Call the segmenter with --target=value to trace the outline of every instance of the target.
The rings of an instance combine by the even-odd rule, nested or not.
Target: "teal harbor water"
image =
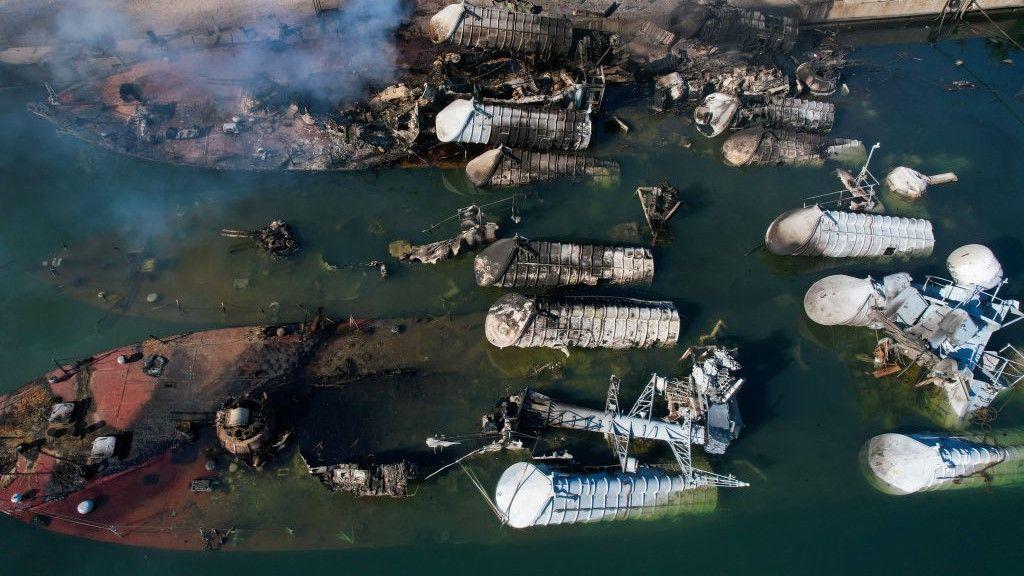
[[[591,153],[616,158],[623,168],[618,183],[548,184],[527,189],[517,207],[522,223],[512,223],[506,204],[495,207],[505,235],[606,242],[627,240],[631,224],[644,227],[634,188],[666,178],[679,188],[685,205],[672,222],[673,242],[656,248],[657,272],[653,285],[627,293],[674,300],[687,320],[677,351],[573,353],[561,379],[543,381],[542,388],[590,405],[601,405],[609,372],[624,377],[623,398],[633,398],[650,372],[678,373],[677,355],[722,319],[726,343],[738,345],[748,380],[740,401],[747,427],[725,456],[711,460],[713,469],[750,481],[749,489],[720,491],[717,510],[709,514],[518,532],[499,526],[471,485],[454,472],[422,486],[415,497],[404,502],[360,504],[336,551],[185,553],[133,548],[69,538],[0,517],[0,574],[281,574],[291,572],[452,574],[570,572],[895,574],[1016,573],[1024,556],[1017,531],[1024,506],[1024,488],[1009,487],[966,489],[896,498],[877,493],[862,476],[856,457],[866,439],[885,431],[935,429],[911,383],[872,379],[856,353],[871,353],[872,334],[851,329],[824,330],[812,327],[801,309],[804,291],[825,274],[881,275],[897,270],[944,275],[947,253],[965,243],[983,243],[995,250],[1010,281],[1002,295],[1024,299],[1024,239],[1021,235],[1024,132],[1024,56],[979,38],[928,44],[879,43],[854,50],[833,135],[882,143],[871,166],[879,178],[899,164],[928,173],[956,171],[959,183],[932,188],[923,200],[910,205],[883,196],[890,214],[932,218],[937,241],[932,256],[908,261],[828,262],[778,259],[756,249],[771,219],[807,197],[839,189],[832,167],[734,169],[720,163],[719,140],[705,141],[680,117],[649,115],[641,101],[618,110],[634,129],[627,134],[600,134]],[[149,163],[106,152],[55,132],[51,125],[25,112],[25,103],[45,96],[40,88],[0,88],[0,271],[0,364],[2,393],[51,368],[53,359],[79,357],[153,335],[294,318],[319,305],[338,318],[484,313],[501,291],[475,288],[469,255],[434,267],[400,264],[387,257],[388,242],[403,237],[419,243],[443,238],[451,227],[427,236],[420,231],[462,206],[504,199],[511,193],[475,191],[459,170],[417,169],[345,174],[220,173]],[[441,381],[364,397],[354,404],[365,414],[380,410],[397,423],[393,444],[419,450],[424,431],[472,431],[498,396],[521,384],[523,376],[511,373],[508,381]],[[286,262],[277,262],[218,234],[221,228],[255,228],[282,217],[297,228],[305,247]],[[126,250],[140,250],[157,261],[152,276],[128,279],[120,265]],[[359,523],[375,515],[394,520],[386,545],[360,537]],[[1001,400],[997,428],[1024,424],[1024,403],[1017,393]],[[352,264],[387,259],[392,275],[382,282],[374,270],[328,270],[323,263]],[[302,527],[277,525],[271,512],[261,529],[278,531],[283,542]],[[68,266],[56,278],[41,265],[55,256],[64,256]],[[999,333],[994,344],[1024,342],[1018,326]],[[97,289],[131,298],[116,307],[96,297]],[[960,78],[976,82],[974,90],[947,91],[945,85]],[[503,367],[515,364],[513,355],[479,355]],[[150,291],[161,296],[155,304],[144,301]],[[503,456],[479,463],[485,471]],[[529,357],[557,361],[558,353]]]

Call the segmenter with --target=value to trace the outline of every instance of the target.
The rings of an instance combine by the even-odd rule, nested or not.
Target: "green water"
[[[931,426],[908,386],[870,379],[853,354],[869,351],[870,340],[848,330],[826,331],[809,328],[800,304],[807,285],[826,273],[944,272],[945,255],[961,244],[980,241],[995,249],[1011,282],[1004,294],[1024,298],[1024,245],[1019,231],[1023,102],[1013,97],[1024,87],[1022,68],[998,63],[1006,56],[979,39],[939,45],[884,45],[859,49],[834,134],[883,144],[872,166],[878,175],[901,163],[931,173],[954,170],[961,182],[932,189],[925,201],[909,206],[887,201],[891,213],[932,218],[938,240],[932,257],[906,262],[821,263],[777,259],[755,251],[769,221],[804,197],[838,189],[829,168],[731,169],[717,159],[717,143],[700,139],[677,117],[648,118],[641,107],[620,111],[635,129],[626,135],[601,135],[593,153],[616,157],[623,167],[615,186],[557,184],[531,190],[517,226],[503,213],[502,227],[535,238],[610,241],[619,225],[643,221],[632,189],[666,177],[681,190],[686,207],[673,221],[674,243],[656,250],[658,275],[652,287],[632,294],[673,299],[688,321],[681,341],[688,344],[722,318],[730,342],[740,346],[748,381],[740,402],[747,425],[739,442],[711,466],[751,482],[749,489],[721,492],[717,511],[709,515],[520,532],[499,528],[470,486],[454,474],[422,487],[414,499],[396,504],[364,504],[363,515],[393,516],[396,546],[363,542],[349,550],[285,553],[180,553],[135,549],[68,538],[0,518],[1,574],[235,574],[279,574],[296,569],[338,573],[479,573],[497,571],[586,570],[589,574],[629,571],[889,574],[1014,571],[1022,557],[1017,530],[1024,492],[1014,488],[960,490],[895,499],[875,492],[862,477],[856,458],[864,440],[880,432]],[[273,301],[283,317],[301,317],[303,307],[323,305],[336,317],[456,313],[481,315],[500,292],[474,288],[469,257],[432,267],[396,265],[385,283],[372,272],[324,270],[320,258],[339,265],[383,258],[392,239],[434,240],[419,231],[465,204],[503,199],[507,193],[473,191],[459,171],[418,170],[355,174],[226,174],[156,165],[109,154],[58,134],[23,109],[41,90],[0,90],[0,188],[4,202],[0,238],[1,390],[11,390],[51,366],[51,359],[81,356],[151,335],[260,321]],[[423,428],[471,429],[508,382],[444,382],[396,405],[392,416],[417,420],[395,434],[414,443]],[[624,376],[623,398],[632,397],[650,371],[672,372],[678,351],[577,353],[566,363],[566,379],[543,385],[573,399],[600,405],[608,372]],[[281,216],[296,226],[305,243],[303,253],[283,264],[217,236],[219,228],[254,228]],[[155,274],[126,283],[121,252],[140,249],[158,262]],[[159,292],[161,300],[150,306],[141,296],[122,314],[95,297],[97,287],[111,294]],[[1018,426],[1024,421],[1020,399],[1013,398],[999,416],[998,427]],[[986,81],[988,89],[948,93],[942,85],[960,77]],[[67,254],[68,269],[55,279],[39,264],[56,254]],[[998,335],[997,343],[1022,339],[1017,328]],[[512,353],[486,356],[507,364]],[[238,278],[249,279],[248,289],[233,287]],[[90,262],[76,272],[76,258]],[[367,410],[385,402],[366,400]]]

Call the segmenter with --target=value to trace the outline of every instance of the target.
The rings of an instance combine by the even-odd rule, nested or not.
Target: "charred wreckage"
[[[639,82],[653,88],[655,109],[693,109],[700,131],[709,136],[746,127],[723,144],[727,162],[739,165],[817,161],[835,154],[834,148],[856,142],[822,136],[831,128],[835,111],[831,103],[808,99],[835,93],[843,55],[828,46],[817,46],[799,67],[788,71],[799,31],[795,20],[713,2],[682,3],[665,14],[650,14],[631,4],[589,2],[569,10],[558,2],[542,2],[529,12],[482,0],[441,6],[431,2],[418,2],[410,21],[393,30],[402,71],[396,83],[373,92],[371,83],[339,62],[324,63],[317,77],[333,77],[366,87],[363,94],[343,94],[339,100],[290,77],[295,72],[269,59],[260,74],[246,78],[215,78],[202,74],[205,53],[230,55],[232,44],[185,49],[177,39],[158,39],[137,54],[122,55],[122,63],[110,75],[50,93],[47,101],[31,104],[30,110],[54,122],[63,131],[119,152],[154,160],[222,169],[259,170],[356,170],[392,165],[442,166],[466,162],[470,180],[480,186],[514,186],[559,178],[614,177],[619,169],[613,161],[584,154],[596,132],[591,117],[600,110],[608,87]],[[306,27],[286,27],[262,40],[278,51],[316,52],[326,46],[343,43],[347,31],[323,13]]]

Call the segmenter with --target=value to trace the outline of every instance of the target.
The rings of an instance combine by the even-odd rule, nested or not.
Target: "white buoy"
[[[816,323],[825,326],[843,325],[858,326],[869,326],[874,322],[870,313],[879,296],[869,280],[843,275],[830,275],[816,282],[808,290],[804,299],[804,308],[809,318]]]
[[[890,191],[901,196],[912,199],[916,199],[922,197],[930,184],[942,184],[957,181],[957,177],[954,173],[950,172],[929,176],[907,167],[900,166],[891,171],[885,179],[885,184]]]
[[[86,515],[93,511],[94,507],[94,503],[92,499],[87,499],[82,501],[78,504],[76,509],[78,513],[82,515]]]
[[[958,284],[964,286],[978,286],[985,289],[992,289],[999,285],[1003,278],[1003,271],[1001,265],[989,248],[979,244],[970,244],[958,248],[951,253],[947,259],[947,267],[954,281]]]

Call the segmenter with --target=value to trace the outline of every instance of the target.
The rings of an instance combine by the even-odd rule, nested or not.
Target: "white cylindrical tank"
[[[838,211],[825,211],[816,205],[788,211],[776,218],[766,231],[765,243],[770,252],[779,255],[846,257],[915,256],[931,254],[934,244],[934,236],[931,223],[927,220]]]
[[[967,286],[978,286],[985,289],[992,289],[999,285],[1003,278],[1003,271],[1001,265],[989,248],[979,244],[970,244],[958,248],[951,253],[947,260],[947,267],[953,279],[958,285]]]
[[[873,326],[875,322],[871,313],[880,303],[880,297],[870,280],[857,278],[845,275],[830,275],[816,282],[808,289],[804,299],[805,312],[812,321],[825,326],[843,325],[858,326]]]
[[[652,513],[662,508],[678,504],[675,497],[690,489],[682,475],[672,475],[650,468],[640,468],[631,474],[615,473],[569,474],[553,471],[546,466],[522,461],[507,468],[499,479],[495,492],[495,505],[507,524],[514,528],[519,528],[631,518]],[[696,488],[696,490],[713,490],[713,488]]]
[[[994,467],[1019,462],[1024,458],[1024,448],[1019,446],[999,447],[959,437],[948,437],[919,434],[903,434],[889,433],[873,437],[865,445],[862,455],[869,479],[880,490],[889,494],[902,495],[960,485],[969,480],[983,480],[979,473],[983,471],[991,471]]]

